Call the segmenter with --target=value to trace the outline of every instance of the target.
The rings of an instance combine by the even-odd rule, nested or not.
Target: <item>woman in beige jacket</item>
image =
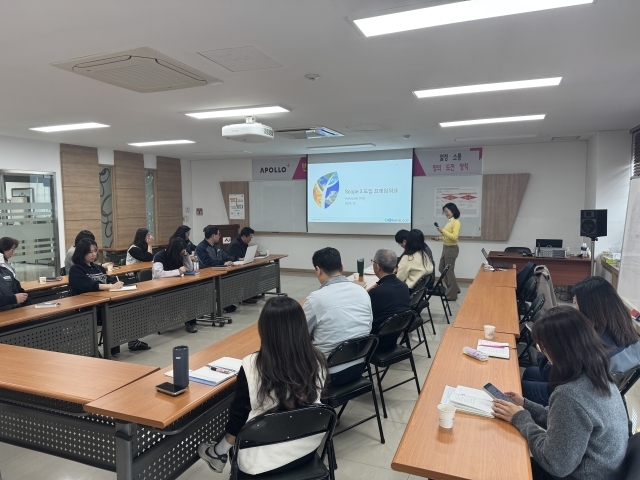
[[[419,230],[415,229],[410,231],[406,242],[405,249],[401,257],[397,270],[397,278],[406,283],[411,290],[422,276],[433,274],[433,265],[426,250],[423,233]]]

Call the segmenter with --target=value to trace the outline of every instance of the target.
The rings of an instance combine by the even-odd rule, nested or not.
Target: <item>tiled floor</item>
[[[392,471],[390,465],[418,395],[415,384],[410,382],[385,394],[389,419],[382,419],[386,443],[380,444],[377,424],[374,419],[335,438],[335,444],[339,467],[336,473],[337,480],[412,480],[421,478]],[[222,328],[201,326],[197,334],[188,334],[181,328],[176,328],[161,335],[151,335],[143,339],[154,347],[150,351],[133,353],[123,347],[120,361],[163,367],[171,363],[171,352],[174,345],[187,344],[192,353],[216,342],[256,322],[264,301],[253,305],[242,305],[231,315],[234,322]],[[3,480],[114,480],[115,474],[44,454],[0,443],[0,469]],[[284,274],[282,278],[282,290],[298,301],[319,286],[315,276]],[[342,425],[346,425],[373,413],[372,398],[367,395],[349,404],[343,415]],[[429,334],[431,328],[426,328],[432,357],[437,350],[444,331],[447,327],[441,305],[437,302],[432,302],[432,310],[435,321],[436,335]],[[216,475],[201,460],[178,478],[185,480],[224,479],[228,474]],[[422,346],[413,352],[421,385],[424,381],[433,360],[426,357],[426,349]],[[640,388],[635,388],[627,398],[630,412],[636,429],[640,424]],[[385,383],[404,378],[411,369],[406,362],[395,366],[385,379]],[[459,305],[454,302],[450,305],[455,318]],[[463,296],[466,289],[463,285]]]

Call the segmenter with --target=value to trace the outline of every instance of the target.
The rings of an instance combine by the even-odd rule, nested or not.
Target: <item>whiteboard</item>
[[[640,308],[640,178],[632,178],[630,184],[629,197],[622,248],[620,266],[620,272],[618,284],[618,291],[619,295],[632,304],[636,309]]]
[[[286,181],[261,181],[249,182],[249,210],[251,227],[255,230],[261,232],[307,232],[306,217],[306,182],[301,180],[295,181],[288,180]]]
[[[414,177],[413,184],[412,226],[423,231],[426,237],[439,235],[434,225],[435,221],[442,227],[447,221],[436,199],[437,193],[450,189],[453,197],[457,196],[454,189],[458,188],[462,197],[473,198],[469,200],[459,198],[451,198],[451,202],[457,205],[461,213],[460,219],[461,225],[460,236],[481,237],[482,193],[482,175],[453,175],[449,176],[443,175],[441,176],[428,176]]]

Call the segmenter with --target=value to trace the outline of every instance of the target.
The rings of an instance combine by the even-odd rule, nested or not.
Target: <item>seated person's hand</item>
[[[432,240],[436,241],[440,241],[440,238],[438,237],[431,237]]]
[[[233,264],[233,262],[232,261],[228,261],[224,263],[224,266],[232,266]]]
[[[519,411],[523,410],[522,406],[515,405],[512,403],[502,400],[496,399],[493,403],[493,413],[494,417],[503,420],[507,422],[511,422],[512,417]]]
[[[519,406],[523,407],[524,405],[524,398],[520,395],[514,392],[505,392],[505,395],[509,397],[517,406]]]
[[[238,261],[243,261],[244,259],[244,257],[240,258],[239,257]]]
[[[28,294],[26,293],[19,293],[15,294],[17,301],[18,304],[22,304],[23,303],[27,300],[28,296]]]
[[[186,267],[183,266],[179,268],[179,272],[182,274],[183,274],[187,271]]]
[[[111,288],[118,289],[122,288],[124,285],[125,284],[121,281],[117,281],[119,282],[113,283]]]
[[[114,263],[112,262],[106,262],[102,264],[102,267],[106,269],[111,266],[112,268],[114,265]]]

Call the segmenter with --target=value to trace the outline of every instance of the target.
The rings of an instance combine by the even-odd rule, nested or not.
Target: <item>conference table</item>
[[[479,285],[491,287],[507,287],[515,289],[517,288],[516,268],[509,269],[488,271],[484,270],[484,265],[481,265],[480,268],[473,281],[472,285]]]
[[[457,314],[453,327],[477,330],[482,331],[484,326],[488,324],[496,326],[496,332],[511,334],[518,338],[520,334],[520,329],[515,290],[509,287],[494,287],[477,284],[473,282],[469,288]]]
[[[529,257],[513,252],[502,252],[492,251],[488,254],[492,262],[509,263],[515,264],[517,270],[521,270],[528,262],[546,266],[549,271],[554,285],[565,285],[569,286],[573,285],[579,281],[590,276],[591,263],[589,259],[584,259],[580,257],[557,258],[543,257]]]

